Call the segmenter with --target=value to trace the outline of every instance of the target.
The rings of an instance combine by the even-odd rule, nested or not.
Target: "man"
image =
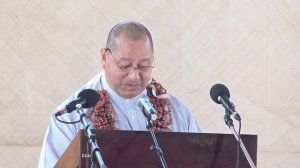
[[[155,132],[163,131],[184,132],[200,132],[200,129],[190,110],[180,101],[175,97],[167,93],[163,86],[154,80],[151,75],[154,64],[154,52],[152,38],[148,29],[141,24],[136,22],[131,21],[129,22],[122,22],[113,27],[109,33],[106,48],[101,48],[101,61],[104,71],[90,81],[57,108],[52,114],[42,147],[39,164],[39,167],[53,167],[70,143],[77,133],[81,128],[80,123],[74,124],[64,124],[55,119],[55,113],[59,110],[64,108],[67,103],[76,99],[79,92],[84,89],[90,88],[96,90],[100,97],[99,101],[93,108],[84,110],[93,129],[124,130],[147,130],[146,126],[147,120],[137,103],[138,99],[148,97],[156,110],[158,118],[153,124]],[[68,121],[74,121],[78,119],[78,113],[71,113],[60,116],[61,120]]]

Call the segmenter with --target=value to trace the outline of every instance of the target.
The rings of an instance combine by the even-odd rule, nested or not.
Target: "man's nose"
[[[137,67],[133,67],[129,72],[129,73],[128,75],[130,79],[135,80],[139,80],[140,79],[140,75],[139,70]]]

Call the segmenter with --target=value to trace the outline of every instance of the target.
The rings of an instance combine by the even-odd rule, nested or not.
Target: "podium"
[[[236,151],[237,145],[236,140],[232,134],[193,133],[167,132],[158,132],[156,134],[158,142],[163,152],[168,168],[231,168],[235,167],[236,161]],[[158,157],[150,148],[153,143],[150,133],[146,131],[128,131],[114,130],[110,131],[98,130],[91,130],[96,134],[96,138],[104,161],[107,167],[110,168],[128,167],[133,168],[137,167],[142,168],[157,168],[162,167],[161,163]],[[91,164],[91,158],[90,145],[82,129],[75,137],[57,163],[55,167],[58,168],[89,168]],[[255,165],[257,161],[257,135],[240,135]],[[251,168],[247,160],[242,151],[240,149],[240,168]]]

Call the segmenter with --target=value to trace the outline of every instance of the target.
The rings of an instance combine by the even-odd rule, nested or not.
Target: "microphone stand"
[[[154,133],[152,120],[150,118],[146,118],[148,119],[147,124],[147,126],[146,124],[148,130],[150,131],[152,138],[154,142],[154,146],[153,144],[150,148],[150,150],[155,152],[159,157],[162,165],[164,167],[162,168],[167,168],[167,165],[163,155],[163,153],[159,145],[155,135]]]
[[[241,148],[244,153],[245,156],[248,161],[248,162],[251,167],[252,168],[256,168],[256,167],[244,144],[242,140],[237,133],[234,127],[232,119],[230,117],[230,112],[226,109],[225,111],[224,120],[226,124],[230,129],[234,135],[237,140],[238,142],[239,140],[240,146]]]
[[[92,160],[95,155],[100,167],[101,168],[107,168],[103,160],[100,152],[100,148],[98,147],[96,139],[96,135],[92,133],[91,129],[89,128],[90,126],[90,124],[88,124],[86,119],[86,115],[83,111],[81,107],[81,104],[77,104],[76,106],[77,114],[78,112],[80,116],[80,120],[85,129],[85,134],[86,136],[89,140],[89,142],[91,145],[92,158],[91,158]]]

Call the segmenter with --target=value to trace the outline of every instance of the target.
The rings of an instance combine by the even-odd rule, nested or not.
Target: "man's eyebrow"
[[[121,61],[132,61],[132,59],[122,56],[118,58],[120,59],[116,60],[119,61],[117,60]]]
[[[119,56],[119,61],[133,61],[133,59],[131,58],[126,57],[122,56],[120,58]],[[142,59],[138,62],[151,62],[152,61],[151,58],[145,58],[143,59]]]

